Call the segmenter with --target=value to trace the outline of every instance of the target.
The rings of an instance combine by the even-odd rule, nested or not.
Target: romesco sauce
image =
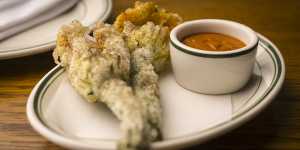
[[[215,51],[228,51],[238,49],[246,46],[246,44],[238,39],[227,35],[216,33],[197,33],[199,34],[194,34],[186,37],[183,39],[183,43],[191,47],[202,50]]]

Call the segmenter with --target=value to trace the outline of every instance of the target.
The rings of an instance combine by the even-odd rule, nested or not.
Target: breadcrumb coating
[[[100,23],[93,29],[93,33],[96,43],[92,43],[89,39],[86,38],[86,32],[90,31],[75,20],[70,25],[62,27],[58,35],[57,46],[53,52],[53,56],[56,63],[64,67],[66,70],[68,78],[71,84],[80,95],[90,102],[104,102],[121,122],[122,137],[118,143],[118,149],[122,150],[137,149],[142,149],[148,146],[150,142],[147,137],[151,137],[151,131],[146,118],[147,118],[142,104],[135,96],[132,87],[128,85],[130,69],[130,54],[122,35],[113,27],[111,25]]]
[[[177,25],[182,22],[182,18],[177,14],[175,13],[171,13],[162,8],[159,7],[159,6],[152,2],[144,2],[136,1],[134,7],[135,8],[129,8],[127,9],[123,12],[118,15],[114,23],[114,25],[117,29],[119,31],[123,31],[125,21],[129,21],[135,25],[141,26],[142,25],[150,21],[157,25],[168,27],[169,31],[170,30]]]
[[[167,12],[165,9],[160,8],[152,2],[143,2],[136,1],[134,8],[129,8],[119,15],[113,25],[106,24],[99,22],[91,29],[82,25],[78,21],[74,21],[68,25],[62,26],[57,36],[57,45],[53,53],[54,62],[65,68],[69,80],[71,84],[78,93],[89,102],[104,102],[108,107],[121,122],[122,137],[118,142],[118,150],[128,150],[149,149],[150,143],[162,139],[161,129],[162,123],[162,108],[160,102],[158,81],[160,72],[166,69],[169,63],[169,33],[172,28],[182,22],[181,17],[174,13]]]
[[[153,56],[152,63],[154,67],[156,72],[158,72],[158,73],[162,71],[168,66],[169,62],[169,33],[167,27],[156,25],[152,22],[148,22],[145,24],[141,26],[136,26],[134,25],[130,22],[125,22],[124,27],[123,33],[126,35],[126,41],[131,52],[135,50],[137,48],[146,48],[150,50],[153,54]]]

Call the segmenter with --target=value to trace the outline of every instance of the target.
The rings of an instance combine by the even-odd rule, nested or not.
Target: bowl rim
[[[177,26],[171,30],[170,35],[170,45],[174,46],[176,49],[188,54],[196,56],[206,57],[213,58],[221,58],[234,57],[242,55],[247,54],[253,51],[257,48],[259,41],[258,37],[255,31],[254,31],[249,27],[243,24],[234,21],[221,19],[197,19],[199,20],[195,20],[187,21]],[[222,24],[232,26],[236,28],[239,28],[244,31],[248,33],[251,38],[250,42],[245,45],[247,46],[238,49],[227,51],[222,51],[220,52],[204,50],[197,49],[186,45],[179,40],[177,36],[178,32],[184,28],[188,28],[192,25],[200,25],[204,23],[217,24]]]

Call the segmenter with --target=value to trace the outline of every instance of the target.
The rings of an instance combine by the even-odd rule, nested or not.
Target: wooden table
[[[279,0],[161,0],[156,2],[166,8],[182,15],[186,20],[204,18],[219,18],[235,20],[248,25],[273,41],[280,49],[285,59],[287,70],[286,79],[282,89],[278,96],[270,106],[257,117],[244,125],[228,134],[201,145],[192,147],[189,149],[300,149],[300,51],[299,47],[300,41],[300,0],[287,0],[283,1]],[[27,98],[32,88],[45,73],[55,66],[52,59],[50,52],[42,54],[16,59],[0,61],[0,149],[7,150],[15,149],[30,150],[55,149],[63,149],[48,141],[36,133],[31,127],[26,119],[25,108]],[[109,20],[110,23],[120,11],[132,4],[133,1],[119,0],[114,3],[113,15]]]

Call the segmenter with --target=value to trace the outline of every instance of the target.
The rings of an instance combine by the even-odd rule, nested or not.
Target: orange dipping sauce
[[[183,43],[191,47],[202,50],[215,51],[228,51],[238,49],[246,46],[246,44],[238,39],[235,38],[227,35],[216,33],[197,33],[199,34],[195,34],[188,36],[183,39]]]

